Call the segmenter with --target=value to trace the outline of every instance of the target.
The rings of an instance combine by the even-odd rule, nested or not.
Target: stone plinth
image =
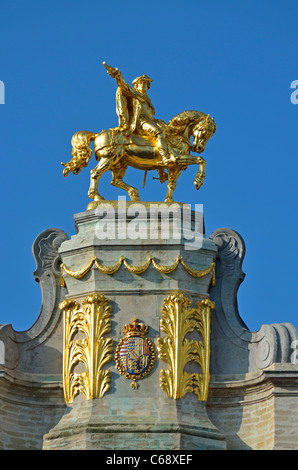
[[[61,244],[59,252],[62,263],[62,281],[67,289],[64,305],[64,315],[69,307],[69,318],[87,315],[84,307],[87,298],[97,293],[99,304],[104,297],[107,327],[107,333],[100,339],[105,342],[110,355],[100,372],[105,378],[100,391],[86,387],[85,375],[67,377],[70,400],[61,421],[44,437],[44,449],[225,449],[225,439],[208,418],[205,405],[206,395],[202,401],[190,388],[182,397],[178,384],[175,397],[169,396],[161,386],[161,374],[170,368],[158,353],[159,338],[165,335],[161,328],[162,310],[169,300],[179,295],[181,312],[186,308],[186,313],[203,301],[208,303],[210,286],[214,280],[214,264],[217,254],[216,244],[198,233],[203,227],[202,219],[188,209],[184,214],[180,204],[169,219],[169,232],[165,226],[167,214],[151,211],[148,202],[146,208],[141,207],[136,219],[130,213],[126,219],[118,208],[106,213],[98,210],[93,210],[75,215],[76,234]],[[143,378],[137,381],[138,388],[131,388],[132,380],[120,374],[115,362],[115,348],[124,335],[123,326],[132,322],[136,318],[148,327],[147,337],[152,341],[156,355],[152,370]],[[204,382],[204,375],[196,363],[189,361],[184,370],[191,378],[197,371]],[[194,341],[203,341],[198,332],[193,331],[186,337]],[[72,380],[77,380],[81,393],[71,386]],[[84,393],[95,394],[92,399],[86,399],[82,391],[85,386]],[[64,346],[66,355],[67,344],[71,349],[73,336]],[[196,227],[197,231],[192,243],[190,238]],[[70,370],[69,361],[63,365],[66,370]],[[77,374],[82,374],[82,368],[74,368]],[[90,366],[88,370],[92,369],[93,360],[89,354]],[[180,310],[177,314],[177,326],[179,322]],[[66,328],[65,339],[69,335]]]

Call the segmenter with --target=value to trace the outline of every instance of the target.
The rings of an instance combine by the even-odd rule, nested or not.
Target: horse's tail
[[[71,172],[78,174],[82,169],[82,168],[87,166],[92,154],[92,151],[89,146],[90,142],[93,141],[97,134],[87,131],[79,131],[74,134],[71,141],[72,145],[72,158],[70,162],[66,163],[61,163],[65,168],[63,171],[63,175],[66,176]]]

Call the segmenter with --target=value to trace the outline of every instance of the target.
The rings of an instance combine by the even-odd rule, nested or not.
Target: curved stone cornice
[[[211,291],[211,298],[215,301],[218,314],[218,320],[227,337],[234,337],[234,340],[238,338],[248,341],[250,340],[250,334],[246,326],[240,316],[238,310],[237,295],[239,287],[245,278],[245,274],[242,270],[242,266],[246,250],[243,238],[235,231],[227,228],[223,228],[214,231],[210,236],[218,248],[218,258],[216,262],[216,277],[217,285]]]
[[[11,325],[2,325],[0,333],[0,339],[4,342],[5,360],[4,366],[9,369],[13,369],[17,367],[20,370],[26,371],[34,366],[37,372],[42,372],[44,365],[39,361],[35,365],[35,359],[36,355],[34,349],[43,345],[57,328],[61,315],[58,305],[65,296],[66,288],[60,287],[60,266],[61,262],[58,250],[63,241],[68,239],[67,234],[59,229],[51,228],[42,232],[35,240],[33,244],[32,250],[36,265],[36,269],[33,274],[35,279],[40,285],[42,296],[42,303],[39,315],[36,321],[28,330],[20,332],[14,331]],[[55,345],[56,339],[53,339],[52,344],[46,346],[47,350],[45,353],[45,362],[55,363],[60,355]],[[50,366],[51,372],[55,372],[55,366]]]
[[[50,228],[42,232],[35,240],[33,244],[32,250],[36,265],[36,271],[33,273],[35,281],[39,283],[42,293],[42,303],[39,315],[33,326],[26,331],[17,334],[17,342],[24,342],[31,341],[35,338],[45,335],[45,330],[54,328],[57,319],[52,317],[57,313],[60,317],[60,311],[56,308],[59,303],[61,298],[59,281],[60,277],[60,265],[61,263],[58,250],[63,241],[68,240],[67,234],[60,229]]]
[[[275,363],[290,363],[293,351],[292,346],[294,341],[297,341],[298,336],[296,328],[288,323],[274,324],[270,325],[265,324],[256,332],[250,332],[240,316],[238,309],[237,296],[238,290],[245,277],[242,268],[245,252],[245,244],[243,238],[235,231],[227,228],[223,228],[214,231],[210,236],[218,248],[218,258],[216,262],[216,285],[211,289],[210,296],[216,306],[216,319],[213,323],[213,333],[217,343],[217,349],[229,351],[224,364],[219,352],[214,361],[221,371],[227,372],[231,370],[245,372],[266,368]],[[219,373],[215,369],[214,373]]]

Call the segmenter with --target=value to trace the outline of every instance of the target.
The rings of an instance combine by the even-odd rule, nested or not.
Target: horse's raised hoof
[[[203,182],[204,178],[203,178],[199,180],[195,180],[193,181],[195,186],[196,190],[200,189],[200,188],[203,184]]]

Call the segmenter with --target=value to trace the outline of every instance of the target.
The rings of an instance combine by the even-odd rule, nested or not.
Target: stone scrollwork
[[[36,262],[36,270],[34,273],[35,278],[38,282],[39,279],[45,271],[52,271],[54,275],[58,277],[60,273],[60,263],[61,263],[59,255],[58,250],[60,246],[68,237],[66,233],[59,229],[47,229],[40,234],[36,239],[33,245],[32,251]]]
[[[246,249],[244,241],[240,234],[230,228],[222,228],[214,231],[210,236],[218,248],[218,257],[216,261],[216,286],[212,286],[210,294],[211,298],[216,304],[216,310],[214,315],[216,319],[214,331],[217,338],[221,336],[229,344],[230,358],[215,349],[213,356],[213,366],[221,369],[221,373],[230,374],[236,372],[235,363],[239,364],[238,372],[264,369],[275,363],[290,363],[292,354],[296,354],[292,346],[297,344],[298,333],[295,327],[289,323],[273,324],[263,324],[258,332],[251,332],[245,324],[239,313],[237,296],[238,290],[245,277],[242,267]],[[216,331],[219,325],[221,331]],[[233,360],[237,356],[237,362]]]
[[[258,332],[254,333],[253,338],[256,347],[255,356],[255,363],[256,367],[263,369],[270,366],[274,363],[290,363],[294,359],[296,362],[296,352],[298,341],[297,342],[298,336],[295,326],[289,323],[283,323],[279,324],[263,324]]]
[[[59,253],[59,249],[62,243],[68,239],[68,235],[62,230],[55,228],[50,228],[43,231],[38,235],[33,244],[32,249],[33,256],[36,264],[36,268],[33,274],[35,281],[40,285],[42,302],[37,320],[34,323],[28,330],[9,333],[9,345],[5,346],[6,351],[14,344],[19,346],[9,353],[8,367],[14,363],[11,359],[18,356],[18,366],[26,371],[28,366],[27,359],[33,350],[42,349],[42,345],[50,338],[54,338],[53,334],[59,326],[61,314],[58,308],[59,303],[62,301],[65,295],[65,290],[60,284],[60,267],[61,261]],[[59,347],[53,339],[51,353],[45,359],[52,374],[59,374],[61,369],[61,357],[58,351]],[[35,354],[30,363],[30,371],[32,367],[36,373],[43,373],[45,366],[45,362],[37,359],[39,354]]]
[[[169,369],[165,370],[161,370],[160,379],[160,383],[161,387],[169,397],[176,399],[183,398],[188,393],[194,392],[200,401],[206,401],[208,396],[208,391],[210,376],[209,370],[210,356],[210,333],[211,311],[215,306],[214,302],[207,299],[198,302],[196,308],[191,308],[191,300],[187,298],[184,294],[180,293],[165,298],[162,310],[162,317],[160,321],[160,328],[167,336],[159,337],[157,341],[157,346],[159,354],[159,358],[164,361],[169,365]],[[191,373],[184,370],[186,365],[191,362],[197,364],[201,368],[201,373]],[[190,340],[187,335],[195,330],[201,336],[201,340]]]
[[[111,371],[102,367],[112,359],[113,347],[113,340],[104,336],[111,331],[111,318],[110,320],[111,309],[109,302],[103,295],[94,294],[86,297],[83,301],[81,308],[78,302],[71,300],[65,300],[60,305],[60,309],[64,311],[64,353],[63,382],[65,399],[66,403],[71,403],[77,394],[82,393],[86,399],[101,398],[107,392],[110,387],[110,383]],[[80,367],[85,370],[76,372],[75,369]]]
[[[210,239],[214,241],[218,249],[218,257],[216,261],[216,275],[217,285],[210,291],[210,298],[216,302],[216,316],[222,331],[228,339],[232,337],[238,342],[240,347],[243,341],[250,341],[250,335],[246,326],[240,316],[238,309],[237,296],[238,290],[245,277],[242,267],[246,249],[244,241],[240,234],[233,230],[225,228],[215,230],[210,236]]]

